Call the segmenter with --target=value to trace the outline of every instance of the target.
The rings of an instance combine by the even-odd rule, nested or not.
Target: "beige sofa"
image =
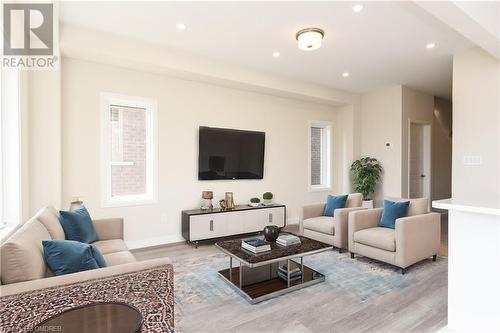
[[[138,262],[128,249],[123,239],[123,219],[119,218],[92,220],[99,240],[93,243],[103,254],[108,267],[54,277],[44,260],[42,242],[44,240],[65,240],[65,235],[58,219],[59,213],[52,207],[45,207],[22,226],[0,246],[0,255],[1,259],[0,270],[0,296],[5,296],[32,290],[57,286],[99,278],[128,273],[164,265],[171,265],[170,259],[164,258]]]
[[[428,198],[420,198],[418,199],[399,199],[400,201],[409,200],[410,202],[407,216],[396,220],[395,229],[379,227],[379,223],[382,213],[382,208],[351,212],[349,216],[349,249],[352,259],[357,254],[385,262],[401,268],[404,275],[406,268],[417,262],[432,256],[435,261],[440,247],[440,214],[428,212]]]
[[[348,214],[351,212],[363,209],[361,206],[363,197],[361,193],[353,193],[348,195],[348,198],[346,204],[346,208],[336,209],[334,213],[334,217],[322,216],[325,207],[325,203],[311,204],[303,207],[303,218],[300,224],[300,229],[303,235],[306,237],[320,241],[338,248],[340,253],[344,249],[348,249]]]

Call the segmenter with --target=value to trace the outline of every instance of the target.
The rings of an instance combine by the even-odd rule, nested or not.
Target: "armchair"
[[[350,212],[348,223],[348,241],[351,258],[358,254],[394,265],[402,269],[402,275],[406,272],[407,267],[417,262],[432,256],[435,261],[440,247],[440,214],[428,211],[428,199],[424,198],[417,199],[404,199],[410,201],[408,216],[396,220],[395,229],[380,227],[379,223],[382,213],[381,208]]]
[[[355,211],[365,209],[361,207],[362,203],[362,193],[353,193],[348,195],[348,198],[346,204],[346,208],[336,209],[333,217],[326,216],[322,216],[325,207],[325,203],[312,204],[303,206],[303,218],[300,223],[300,230],[304,236],[313,239],[326,243],[338,248],[341,254],[342,250],[348,248],[348,217],[349,213]]]

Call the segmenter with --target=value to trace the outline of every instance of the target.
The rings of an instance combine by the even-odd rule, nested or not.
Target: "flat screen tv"
[[[264,132],[249,131],[219,128],[205,127],[199,127],[199,155],[198,180],[214,180],[225,179],[229,180],[240,179],[263,179],[263,174],[264,162],[265,136]]]

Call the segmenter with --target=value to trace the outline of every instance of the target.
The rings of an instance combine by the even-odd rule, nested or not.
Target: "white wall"
[[[27,162],[29,167],[29,184],[28,188],[29,198],[29,214],[33,215],[41,208],[48,205],[52,205],[57,209],[61,208],[62,175],[61,126],[61,105],[60,70],[55,70],[30,71],[27,79],[28,83],[28,100],[29,105],[28,126],[29,132],[25,134],[29,142]]]
[[[225,191],[233,191],[237,203],[246,203],[250,197],[259,195],[268,190],[275,194],[275,200],[286,204],[288,217],[293,222],[298,221],[303,203],[323,201],[328,192],[307,192],[308,120],[324,120],[333,122],[334,138],[334,192],[342,192],[346,187],[343,183],[346,177],[342,166],[349,165],[343,158],[351,159],[353,140],[351,135],[353,118],[345,114],[348,110],[341,110],[339,118],[336,107],[222,87],[112,66],[67,58],[62,59],[62,133],[63,155],[63,204],[68,205],[72,196],[82,196],[92,215],[96,217],[124,216],[126,223],[125,228],[126,238],[131,246],[144,246],[180,240],[181,210],[199,207],[201,190],[213,190],[217,201],[222,197]],[[159,204],[130,207],[100,208],[100,122],[99,95],[102,91],[152,98],[158,100],[159,144]],[[197,128],[202,125],[266,131],[265,179],[258,181],[197,181]]]
[[[382,178],[380,183],[375,192],[375,204],[380,206],[384,197],[389,196],[401,197],[402,143],[402,132],[401,128],[402,120],[402,112],[401,108],[402,94],[402,86],[398,85],[385,88],[366,94],[362,96],[362,116],[361,122],[362,134],[361,155],[373,157],[377,159],[381,162],[383,169]],[[386,146],[388,142],[390,146]]]
[[[453,159],[452,194],[454,198],[493,204],[498,208],[499,197],[499,188],[500,129],[499,118],[500,109],[499,98],[500,86],[499,82],[500,72],[499,61],[479,49],[473,49],[455,55],[453,62]],[[477,166],[470,166],[464,165],[464,156],[482,156],[482,164]]]

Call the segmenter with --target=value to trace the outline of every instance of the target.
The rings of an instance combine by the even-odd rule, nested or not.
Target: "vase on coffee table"
[[[265,227],[263,231],[265,239],[270,242],[274,242],[278,238],[280,229],[278,226],[274,225],[269,225]]]

